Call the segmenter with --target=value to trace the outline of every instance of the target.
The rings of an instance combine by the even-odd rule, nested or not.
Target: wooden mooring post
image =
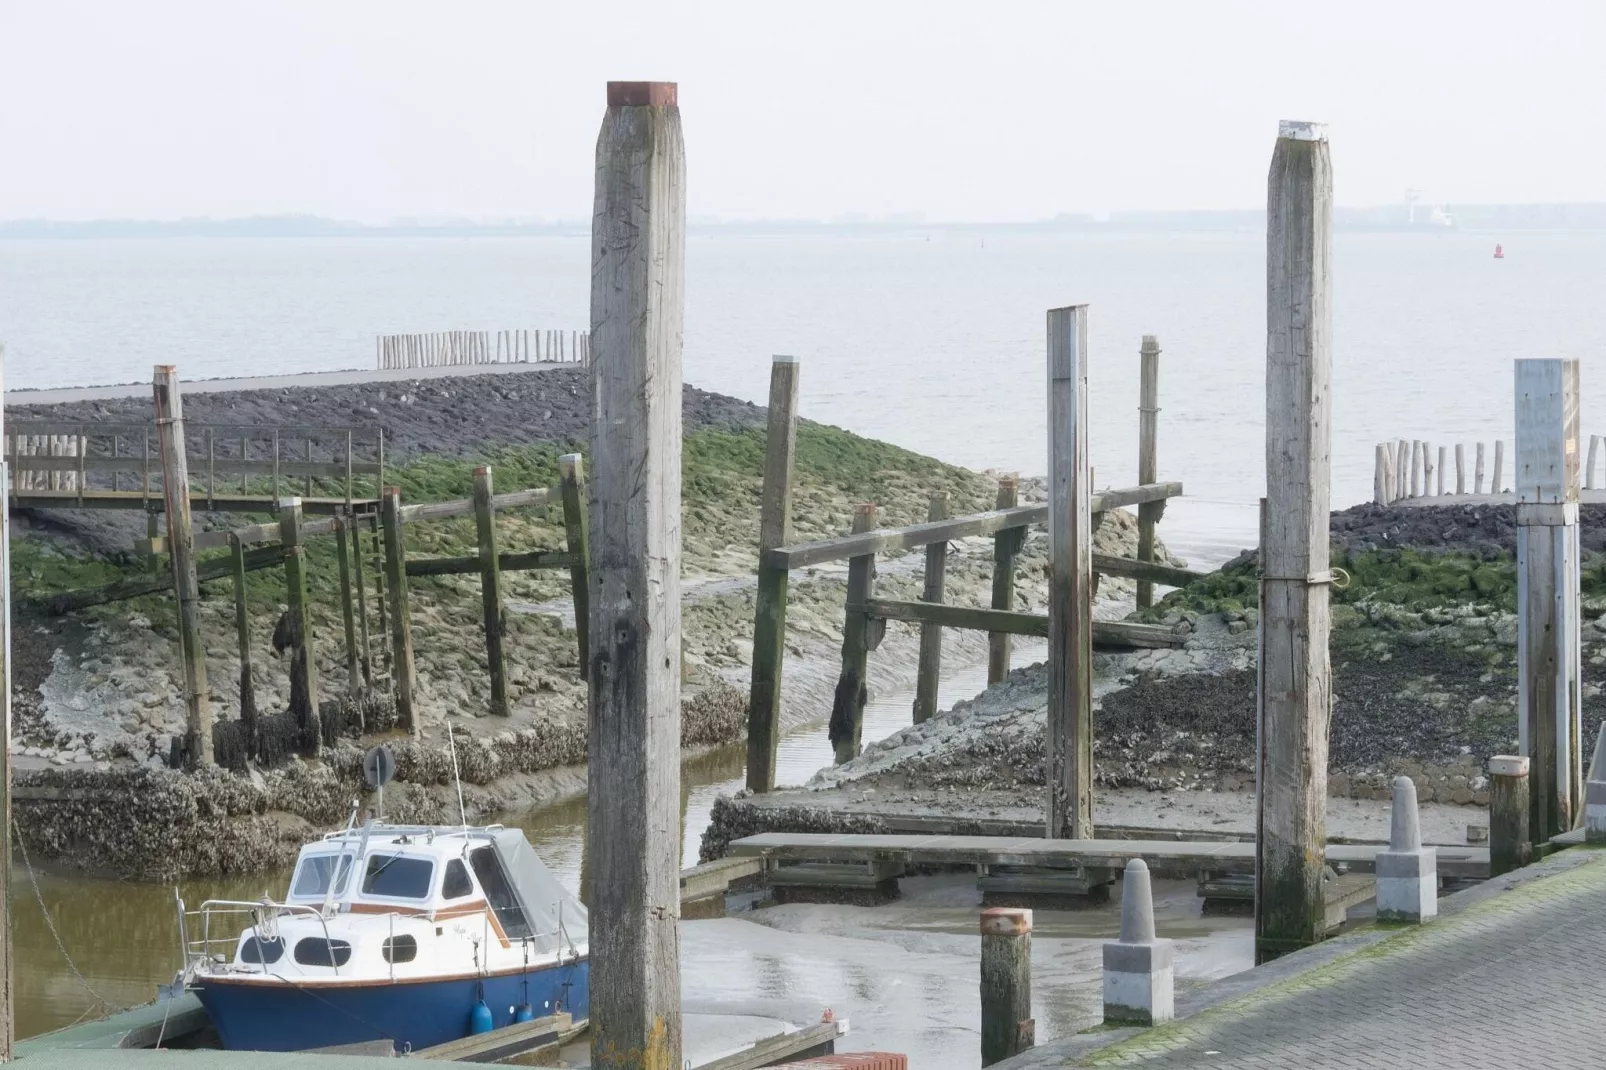
[[[1490,875],[1494,877],[1529,864],[1533,848],[1531,826],[1530,760],[1524,756],[1492,756],[1488,764],[1490,787],[1489,828]]]
[[[320,721],[317,679],[317,660],[314,652],[313,621],[309,594],[305,546],[301,533],[303,505],[299,497],[283,498],[279,504],[279,519],[292,645],[290,675],[291,684],[290,711],[299,731],[300,753],[307,757],[317,757],[322,751],[323,731]]]
[[[765,462],[760,506],[759,563],[755,604],[754,645],[751,676],[747,747],[746,786],[750,792],[767,792],[774,789],[776,755],[778,751],[789,569],[764,562],[763,552],[785,545],[791,539],[791,489],[795,460],[799,364],[794,357],[777,355],[773,358],[768,403]]]
[[[12,700],[10,654],[11,626],[9,568],[0,567],[0,631],[0,731],[0,881],[5,889],[10,889],[12,850],[12,804],[10,746],[12,739]],[[0,904],[0,951],[0,1063],[12,1061],[15,1033],[14,1007],[13,928],[8,891]],[[9,527],[12,472],[4,452],[0,452],[0,561],[9,564]],[[0,397],[4,396],[4,345],[0,342]],[[4,407],[0,404],[0,442],[5,442]]]
[[[862,607],[872,599],[875,570],[875,554],[871,553],[850,558],[842,648],[842,667],[835,693],[828,734],[834,750],[836,764],[842,764],[858,756],[862,745],[863,713],[867,699],[868,653],[872,646],[870,618]],[[870,532],[876,527],[877,507],[874,503],[860,503],[855,508],[852,531],[856,535]]]
[[[212,723],[205,663],[205,644],[200,631],[199,608],[200,592],[193,549],[193,533],[181,393],[176,366],[156,366],[154,380],[154,405],[161,461],[168,544],[176,594],[186,710],[185,763],[188,768],[213,764]]]
[[[1034,913],[1029,909],[995,907],[984,910],[980,916],[981,953],[980,962],[981,1063],[984,1068],[1032,1048],[1035,1043],[1035,1021],[1031,1015],[1032,971],[1031,938]]]
[[[1323,880],[1325,866],[1328,733],[1331,705],[1329,642],[1329,550],[1331,367],[1332,172],[1324,125],[1286,121],[1281,125],[1269,172],[1267,231],[1267,498],[1261,554],[1261,611],[1258,690],[1260,756],[1257,780],[1256,960],[1265,961],[1322,939],[1326,931]]]
[[[559,458],[560,484],[565,523],[567,551],[575,559],[570,568],[572,603],[574,607],[578,660],[582,677],[586,676],[589,659],[590,588],[589,555],[588,490],[583,459],[580,454],[566,454]]]
[[[240,667],[238,676],[240,719],[246,739],[246,754],[254,756],[257,752],[258,740],[257,719],[252,670],[249,609],[246,583],[247,571],[245,547],[239,537],[231,533],[229,539],[231,559],[237,644]]]
[[[1049,692],[1047,711],[1047,746],[1046,835],[1050,838],[1088,839],[1093,837],[1091,730],[1092,621],[1090,477],[1087,447],[1087,305],[1051,309],[1047,314],[1049,469]]]
[[[1156,336],[1144,335],[1140,348],[1140,383],[1138,484],[1142,485],[1157,482],[1157,445],[1159,404],[1158,383],[1158,365],[1160,350]],[[1138,510],[1137,560],[1154,562],[1155,529],[1165,510],[1166,500],[1141,504]],[[1136,606],[1141,610],[1153,605],[1153,582],[1141,579],[1136,584]]]
[[[352,564],[360,645],[359,661],[362,687],[367,688],[372,687],[374,678],[367,595],[367,566],[362,549],[363,529],[367,521],[354,518],[349,524]]]
[[[1518,712],[1520,748],[1529,759],[1531,841],[1537,845],[1573,827],[1575,817],[1582,813],[1580,636],[1579,449],[1579,364],[1577,360],[1521,359],[1515,361],[1515,459],[1518,595]]]
[[[490,688],[490,710],[493,715],[508,717],[510,711],[504,643],[504,607],[495,528],[495,513],[491,467],[479,466],[473,471],[473,498],[480,566],[483,617]]]
[[[596,152],[590,336],[595,340],[591,552],[594,596],[590,603],[589,783],[601,787],[588,795],[587,847],[591,922],[591,1065],[597,1070],[673,1070],[682,1064],[679,949],[680,763],[682,334],[684,310],[685,160],[675,83],[611,83]]]
[[[414,707],[415,670],[410,622],[404,535],[400,515],[400,490],[395,487],[386,487],[381,498],[381,520],[385,553],[384,574],[391,643],[391,674],[398,724],[415,738],[420,738],[421,728]]]
[[[349,518],[338,516],[333,521],[337,552],[342,618],[345,643],[347,670],[347,691],[351,694],[359,694],[363,685],[360,650],[356,632],[356,609],[360,602],[354,604],[353,577],[350,542],[348,538]]]
[[[942,627],[934,622],[921,625],[913,720],[917,725],[929,720],[937,711],[942,655]],[[945,541],[930,544],[926,549],[922,601],[931,604],[942,604],[945,599],[945,577],[949,544]],[[928,520],[933,522],[947,519],[950,512],[950,494],[945,490],[930,493],[928,508]]]
[[[994,535],[994,567],[991,606],[994,610],[1013,612],[1015,600],[1015,561],[1023,545],[1027,531],[1023,528],[1002,529]],[[1012,640],[1009,632],[990,632],[988,636],[989,650],[988,685],[1000,683],[1010,672]],[[998,510],[1012,509],[1018,505],[1018,475],[1011,474],[1000,477],[995,504]]]

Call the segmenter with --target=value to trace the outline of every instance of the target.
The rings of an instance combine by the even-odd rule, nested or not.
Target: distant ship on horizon
[[[1411,189],[1407,191],[1401,205],[1340,211],[1346,229],[1377,232],[1449,233],[1460,231],[1460,221],[1440,204],[1423,201],[1421,191]]]

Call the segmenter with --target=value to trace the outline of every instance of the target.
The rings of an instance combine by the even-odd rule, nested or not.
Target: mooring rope
[[[76,965],[68,951],[42,895],[35,871],[31,864],[17,821],[13,815],[12,827],[18,848],[24,862],[34,894],[49,931],[59,951],[76,979],[95,1001],[89,1010],[99,1007],[114,1010],[118,1008],[99,994]]]

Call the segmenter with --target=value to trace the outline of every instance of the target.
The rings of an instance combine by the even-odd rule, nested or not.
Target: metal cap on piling
[[[994,907],[983,910],[979,918],[979,931],[982,936],[1016,936],[1029,934],[1033,927],[1033,913],[1031,909]]]
[[[609,106],[678,106],[678,82],[642,82],[609,81],[607,85],[607,101]]]
[[[1390,850],[1395,852],[1416,850],[1422,847],[1416,788],[1410,777],[1400,776],[1393,779],[1392,788]]]
[[[1156,937],[1150,875],[1145,861],[1139,857],[1128,861],[1124,873],[1121,907],[1120,943],[1152,943]]]

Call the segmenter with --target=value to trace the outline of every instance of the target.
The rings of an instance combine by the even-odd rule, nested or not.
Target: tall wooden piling
[[[1091,606],[1092,598],[1090,488],[1087,445],[1087,305],[1051,309],[1047,314],[1047,344],[1049,421],[1049,698],[1047,710],[1047,779],[1045,829],[1049,838],[1092,839],[1091,678]]]
[[[1031,939],[1034,913],[1029,909],[1007,908],[988,908],[980,914],[981,955],[980,960],[981,1063],[985,1068],[1029,1049],[1035,1045],[1035,1022],[1032,1016],[1031,995],[1032,984]]]
[[[1528,864],[1532,857],[1530,761],[1526,756],[1492,756],[1488,764],[1490,788],[1489,823],[1490,876],[1495,877]]]
[[[490,710],[493,715],[508,716],[510,712],[504,644],[504,606],[496,537],[492,471],[489,466],[478,466],[473,473],[473,502],[476,524],[482,595],[483,618],[490,688]]]
[[[858,757],[862,744],[863,713],[867,700],[867,672],[870,630],[870,620],[860,608],[872,598],[876,558],[870,554],[851,558],[849,564],[841,657],[841,671],[835,693],[828,733],[837,765]],[[874,503],[859,503],[855,508],[852,533],[860,534],[875,530],[878,510]]]
[[[996,610],[1013,611],[1015,596],[1015,563],[1027,529],[1017,528],[997,532],[994,537],[994,564],[991,607]],[[1009,674],[1011,659],[1011,634],[992,631],[988,637],[989,649],[988,684],[992,685],[1002,681]],[[996,509],[1014,508],[1018,503],[1018,475],[1011,474],[1000,477],[995,504]]]
[[[1157,448],[1159,401],[1158,390],[1158,365],[1160,350],[1156,336],[1144,335],[1140,348],[1140,384],[1138,481],[1141,486],[1158,482],[1157,463]],[[1166,501],[1140,503],[1138,508],[1138,530],[1137,559],[1144,561],[1154,561],[1155,529],[1164,512]],[[1153,582],[1139,579],[1136,589],[1136,606],[1141,610],[1153,605]]]
[[[575,559],[570,569],[572,600],[574,609],[578,657],[582,678],[587,675],[586,667],[589,663],[590,585],[588,542],[588,490],[583,459],[580,454],[567,454],[558,458],[568,553]]]
[[[1436,469],[1434,462],[1433,446],[1428,442],[1423,442],[1423,495],[1434,495],[1433,479]]]
[[[367,521],[354,518],[349,525],[353,574],[357,612],[357,619],[360,643],[360,654],[359,661],[362,686],[366,688],[373,685],[373,660],[369,624],[366,566],[362,546],[363,527]]]
[[[587,833],[591,920],[591,1065],[598,1070],[675,1069],[682,1063],[679,961],[680,693],[681,429],[685,227],[685,161],[675,83],[612,83],[608,87],[608,106],[597,141],[590,333],[595,338],[591,554],[592,566],[589,783],[608,787],[589,794]]]
[[[1261,962],[1320,940],[1325,932],[1324,872],[1328,739],[1332,692],[1329,653],[1329,560],[1331,352],[1332,173],[1324,125],[1285,121],[1280,129],[1269,172],[1267,230],[1267,505],[1261,560],[1262,604],[1258,682],[1261,743],[1257,784],[1256,958]]]
[[[1441,496],[1445,494],[1446,467],[1447,461],[1446,447],[1440,445],[1437,455],[1436,495]]]
[[[290,497],[279,501],[279,519],[292,643],[290,676],[291,684],[290,711],[299,731],[300,752],[308,758],[321,754],[323,735],[319,712],[316,657],[314,653],[313,623],[304,542],[301,533],[303,507],[300,497]]]
[[[1518,593],[1518,712],[1520,748],[1530,758],[1531,840],[1538,845],[1573,827],[1573,818],[1582,812],[1580,635],[1579,450],[1579,364],[1577,360],[1521,359],[1515,361],[1515,461]]]
[[[386,487],[381,498],[381,520],[385,553],[384,572],[391,644],[391,671],[398,726],[407,730],[416,739],[422,734],[414,707],[415,668],[411,635],[404,534],[400,514],[400,490],[395,487]]]
[[[927,721],[936,713],[941,672],[942,642],[942,626],[932,623],[926,623],[921,626],[913,720],[917,724]],[[940,605],[945,599],[945,578],[949,544],[945,542],[929,544],[926,550],[922,601]],[[946,491],[931,492],[928,505],[928,521],[947,520],[950,510],[950,494]]]
[[[1422,462],[1422,444],[1419,439],[1412,442],[1410,463],[1411,467],[1409,480],[1410,484],[1409,497],[1414,498],[1420,497],[1423,491],[1421,482]]]
[[[759,553],[747,744],[746,787],[751,792],[767,792],[774,789],[776,755],[778,751],[789,569],[770,565],[764,559],[765,551],[787,544],[791,536],[791,485],[795,463],[797,404],[800,366],[794,357],[777,355],[773,358],[767,412],[766,449],[760,507]]]
[[[176,367],[169,365],[155,367],[154,402],[162,471],[168,547],[177,598],[181,657],[183,665],[186,716],[185,759],[189,768],[213,763],[211,715],[205,663],[205,644],[201,634],[199,615],[200,593],[193,551],[193,535],[181,394]]]
[[[250,631],[250,619],[246,581],[247,572],[244,543],[232,532],[228,538],[231,557],[237,646],[240,665],[238,680],[241,725],[246,739],[246,753],[252,756],[256,755],[258,742],[257,719],[252,670]]]
[[[351,553],[348,537],[349,519],[336,516],[334,520],[334,533],[336,542],[343,628],[345,643],[347,670],[347,692],[353,694],[360,693],[362,686],[362,674],[359,648],[356,631],[356,608],[354,604]]]
[[[1480,440],[1475,446],[1474,481],[1474,493],[1481,495],[1484,491],[1485,465],[1485,445]]]
[[[1374,479],[1374,503],[1383,507],[1390,503],[1390,497],[1387,477],[1388,455],[1388,447],[1380,442],[1375,448]]]
[[[1454,450],[1455,464],[1455,494],[1461,495],[1466,493],[1465,467],[1465,453],[1464,444],[1457,443]]]
[[[0,614],[0,887],[10,890],[12,848],[12,806],[10,744],[12,739],[10,646],[11,630],[9,568],[0,566],[0,606],[6,607]],[[12,1060],[15,1031],[14,1012],[13,930],[8,890],[0,908],[0,1063]],[[4,453],[0,451],[0,563],[9,564],[9,507],[12,474]],[[0,342],[0,398],[4,395],[4,345]],[[3,405],[0,405],[0,442],[6,441]]]
[[[1587,459],[1584,468],[1584,489],[1595,489],[1595,472],[1598,452],[1602,436],[1590,435]]]
[[[1494,454],[1491,487],[1491,492],[1497,494],[1503,491],[1503,475],[1504,447],[1503,440],[1496,440],[1494,447]]]

